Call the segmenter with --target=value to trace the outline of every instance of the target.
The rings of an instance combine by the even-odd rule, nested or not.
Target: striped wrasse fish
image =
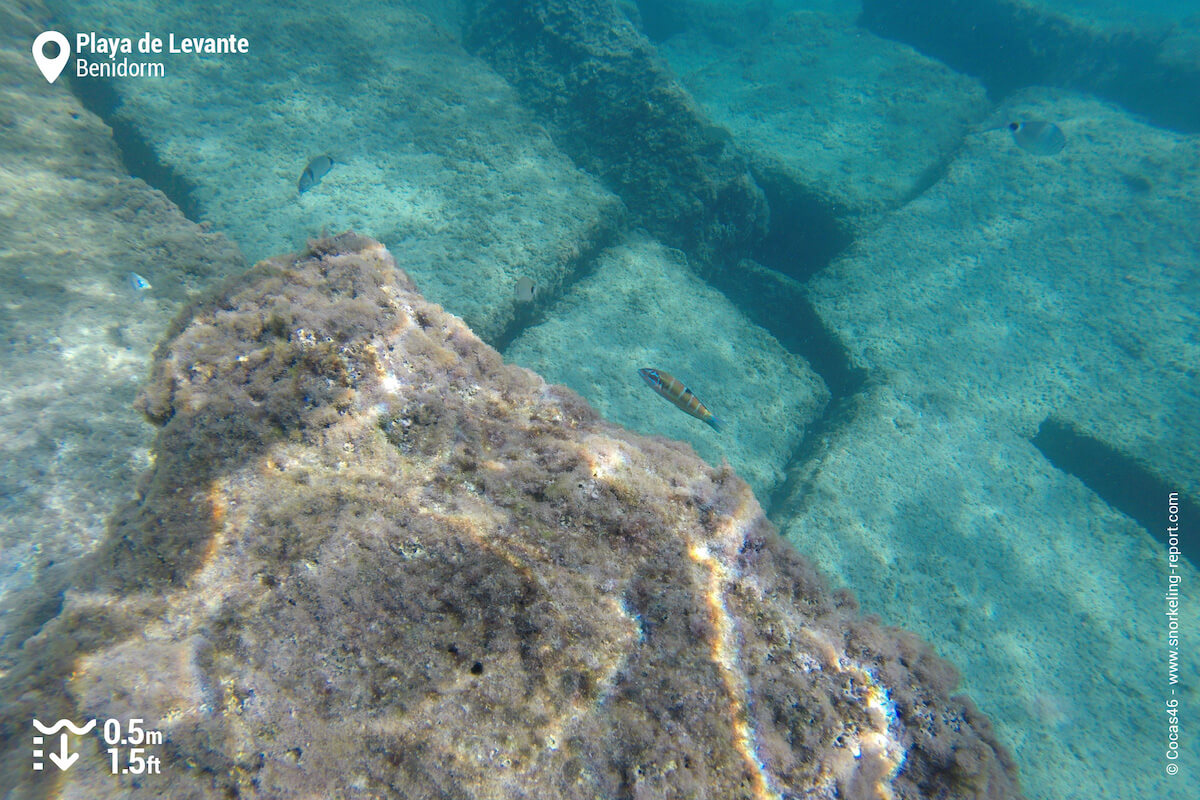
[[[638,371],[641,376],[657,393],[688,414],[708,424],[716,431],[721,431],[721,423],[686,385],[665,371],[649,368],[643,368]]]

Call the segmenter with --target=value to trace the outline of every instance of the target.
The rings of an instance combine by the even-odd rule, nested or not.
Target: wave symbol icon
[[[52,735],[65,728],[75,735],[82,735],[88,733],[96,726],[96,719],[89,720],[85,725],[81,727],[74,725],[72,721],[65,719],[60,719],[52,726],[45,726],[36,719],[33,719],[33,725],[38,731],[46,735]]]

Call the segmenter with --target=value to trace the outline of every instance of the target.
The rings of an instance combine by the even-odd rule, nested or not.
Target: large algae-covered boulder
[[[183,317],[161,349],[142,407],[162,427],[139,499],[113,517],[111,535],[55,618],[24,644],[21,665],[1,678],[8,776],[25,781],[16,796],[36,796],[52,786],[28,771],[24,732],[30,716],[132,720],[163,733],[161,775],[112,776],[100,736],[77,743],[81,760],[52,785],[61,797],[712,797],[1017,797],[1014,768],[969,700],[949,697],[954,671],[912,636],[859,618],[849,596],[831,593],[810,566],[777,539],[746,485],[727,469],[710,469],[684,445],[637,436],[602,420],[577,396],[501,359],[458,320],[422,299],[380,244],[345,234],[316,243],[304,255],[265,262]]]

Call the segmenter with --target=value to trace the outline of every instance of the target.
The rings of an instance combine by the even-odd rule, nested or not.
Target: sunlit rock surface
[[[637,436],[603,421],[573,393],[503,361],[458,320],[423,300],[380,244],[349,234],[315,243],[307,254],[265,262],[181,319],[159,355],[141,406],[161,427],[139,499],[115,513],[108,542],[78,575],[59,615],[23,644],[23,658],[1,679],[4,784],[18,784],[13,796],[112,797],[997,797],[1018,797],[1013,767],[970,701],[949,698],[954,672],[913,636],[859,619],[848,595],[831,593],[811,567],[777,539],[745,484],[728,470],[711,470],[684,445]],[[84,739],[78,765],[41,783],[28,768],[27,725],[32,716],[138,719],[164,734],[162,775],[113,777],[99,738]]]
[[[1146,496],[1164,521],[1140,525],[1111,507],[1074,477],[1056,468],[1030,443],[1045,420],[1060,420],[1128,457],[1184,497],[1200,497],[1200,397],[1196,392],[1200,295],[1198,279],[1200,140],[1142,124],[1109,104],[1050,89],[1020,95],[996,114],[999,119],[1060,119],[1069,143],[1058,156],[1040,158],[1020,149],[1005,130],[971,136],[944,180],[895,215],[807,286],[813,305],[846,345],[854,363],[877,376],[814,447],[773,509],[783,533],[837,581],[855,588],[863,604],[930,638],[960,667],[973,696],[989,711],[1040,797],[1165,797],[1174,789],[1154,738],[1128,735],[1145,723],[1163,677],[1146,665],[1146,654],[1162,647],[1166,546],[1152,539],[1166,528],[1167,493]],[[1180,675],[1200,676],[1200,660],[1181,650]],[[1200,584],[1191,565],[1183,564],[1183,592]],[[1181,696],[1181,715],[1197,717],[1195,696]],[[1106,754],[1121,751],[1118,780]]]
[[[1200,178],[1200,137],[1175,134],[1138,122],[1113,107],[1084,96],[1046,90],[1015,97],[995,118],[1061,119],[1069,144],[1057,157],[1039,158],[1017,148],[1006,131],[989,131],[970,138],[944,180],[893,217],[810,284],[812,303],[863,367],[911,375],[947,402],[1032,437],[1041,421],[1053,415],[1124,452],[1182,492],[1200,498],[1200,466],[1195,433],[1200,430],[1200,398],[1195,391],[1200,345],[1196,340],[1200,238],[1200,201],[1193,190]]]
[[[237,243],[252,261],[268,257],[322,231],[352,228],[375,235],[406,261],[428,295],[466,319],[485,340],[498,341],[518,316],[513,287],[523,275],[540,286],[539,299],[553,297],[621,221],[623,204],[592,177],[575,168],[521,104],[505,81],[457,43],[457,4],[427,0],[359,1],[320,6],[242,3],[113,3],[108,0],[47,0],[57,22],[66,29],[107,31],[136,38],[141,32],[234,31],[250,40],[250,52],[227,58],[173,57],[163,79],[117,78],[104,82],[108,94],[97,89],[98,80],[77,81],[78,88],[117,130],[118,144],[127,151],[143,150],[154,181],[192,218],[206,220]],[[335,165],[317,186],[299,195],[297,181],[309,160],[322,152],[331,155]]]
[[[123,499],[142,468],[153,432],[131,407],[163,326],[188,298],[221,275],[246,269],[239,254],[226,238],[189,222],[162,194],[128,175],[107,126],[71,95],[66,78],[49,85],[31,58],[30,43],[45,26],[46,13],[36,2],[0,6],[0,257],[0,539],[0,642],[9,637],[29,610],[21,591],[31,586],[61,586],[65,566],[101,539],[108,512]],[[136,289],[129,277],[132,271],[145,278],[151,288]]]
[[[804,360],[786,350],[772,335],[751,321],[722,294],[696,278],[678,252],[644,237],[632,236],[602,253],[591,275],[576,284],[550,309],[546,319],[524,331],[505,352],[506,358],[577,391],[605,417],[637,431],[660,434],[689,443],[710,464],[730,463],[764,505],[784,478],[785,464],[826,408],[830,392]],[[655,395],[635,371],[643,366],[664,369],[689,386],[721,421],[721,433]]]
[[[774,186],[785,196],[802,188],[828,206],[832,215],[858,233],[868,229],[882,214],[904,204],[938,178],[958,148],[966,129],[984,115],[986,107],[982,85],[902,45],[879,38],[836,16],[806,11],[789,14],[771,23],[751,42],[736,47],[691,30],[662,43],[662,54],[713,120],[728,129],[750,160],[755,175],[771,197]],[[783,203],[773,198],[772,211],[783,211]]]

